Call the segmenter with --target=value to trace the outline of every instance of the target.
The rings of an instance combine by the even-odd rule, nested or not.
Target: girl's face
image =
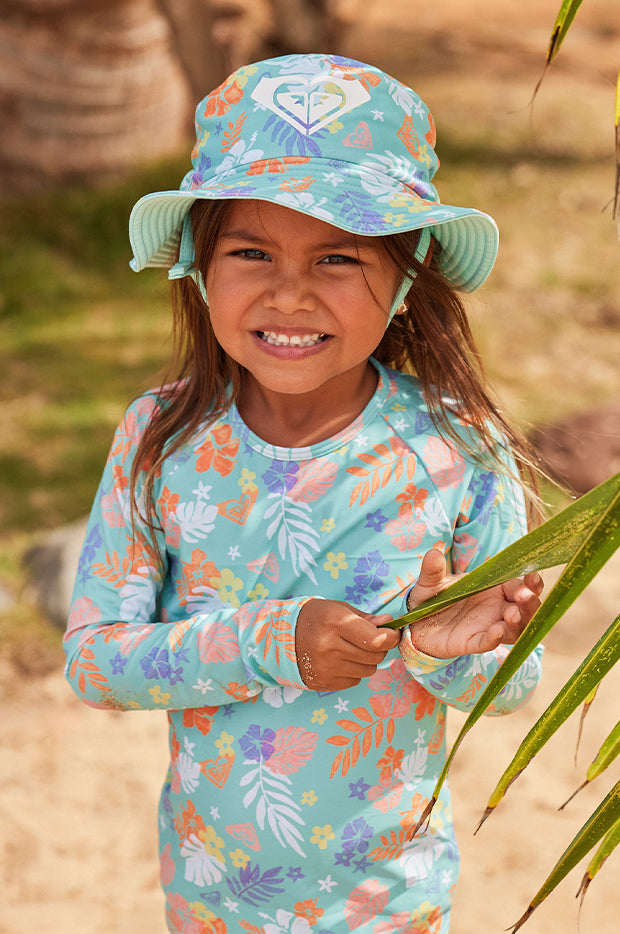
[[[370,366],[368,359],[385,333],[390,306],[403,276],[376,237],[356,237],[327,223],[282,206],[252,200],[232,201],[206,277],[210,319],[216,338],[225,351],[248,372],[247,392],[258,391],[266,399],[273,396],[299,397],[310,393],[314,402],[327,402],[331,408],[337,407],[342,393],[349,395],[368,385]]]

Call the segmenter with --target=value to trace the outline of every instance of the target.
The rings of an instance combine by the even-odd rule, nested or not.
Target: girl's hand
[[[314,599],[305,604],[300,611],[296,628],[296,647],[297,661],[301,677],[308,688],[317,691],[338,691],[359,684],[362,679],[372,675],[389,650],[398,646],[400,633],[389,629],[377,629],[379,625],[390,620],[389,613],[374,617],[343,602]]]
[[[511,644],[515,642],[540,605],[543,583],[539,573],[531,573],[467,598],[433,615],[414,623],[410,627],[411,640],[414,647],[425,654],[439,658],[449,658],[492,650],[500,644]],[[408,605],[412,609],[447,588],[458,576],[448,574],[444,556],[435,548],[424,555],[419,578],[408,597]]]

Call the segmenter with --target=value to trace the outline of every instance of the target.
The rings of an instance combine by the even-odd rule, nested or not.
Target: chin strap
[[[198,287],[204,302],[208,305],[208,299],[204,280],[201,272],[195,268],[194,264],[195,258],[195,254],[190,215],[189,211],[185,216],[182,229],[179,253],[179,260],[168,270],[168,279],[170,280],[182,278],[189,275],[194,281]]]
[[[392,321],[398,310],[403,303],[417,275],[415,270],[409,269],[407,274],[404,278],[394,298],[389,313],[386,329]],[[424,264],[431,242],[431,233],[429,228],[425,227],[420,230],[420,234],[417,246],[415,252],[415,259]]]

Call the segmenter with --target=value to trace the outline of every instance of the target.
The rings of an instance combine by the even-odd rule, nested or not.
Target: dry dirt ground
[[[163,934],[162,904],[157,881],[155,809],[166,764],[166,726],[162,715],[104,713],[80,706],[69,690],[58,667],[37,678],[7,664],[0,669],[0,747],[0,934]],[[618,717],[618,681],[608,677],[586,724],[576,767],[574,761],[577,721],[574,717],[513,786],[506,799],[476,837],[472,834],[494,785],[521,738],[620,607],[620,563],[616,555],[548,640],[545,678],[532,705],[508,718],[479,723],[457,754],[452,779],[457,829],[462,848],[463,869],[454,912],[453,934],[494,934],[506,929],[520,915],[555,860],[612,781],[605,776],[558,815],[557,808],[577,786],[600,743]],[[559,0],[446,0],[434,5],[402,0],[366,0],[364,24],[352,32],[346,53],[375,61],[397,74],[413,48],[420,71],[428,75],[421,93],[436,100],[447,116],[458,107],[449,94],[454,82],[485,110],[500,93],[521,107],[530,97]],[[591,1],[585,5],[564,69],[574,68],[581,84],[591,82],[593,121],[608,105],[609,93],[601,76],[613,55],[620,59],[618,3]],[[601,872],[586,898],[581,917],[581,934],[615,934],[620,912],[617,854]],[[572,873],[526,925],[525,934],[565,934],[578,931],[576,896],[581,870]],[[451,729],[453,736],[461,720],[454,714]],[[570,129],[559,125],[559,138]]]

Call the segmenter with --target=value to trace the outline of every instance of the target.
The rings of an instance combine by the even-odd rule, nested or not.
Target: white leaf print
[[[226,867],[205,850],[204,843],[194,834],[190,834],[188,838],[183,844],[180,851],[181,856],[185,858],[185,872],[184,876],[186,880],[200,886],[211,885],[222,880],[222,870]]]
[[[150,622],[154,617],[156,601],[155,578],[154,574],[147,578],[137,574],[132,574],[127,577],[127,581],[120,591],[120,612],[122,618],[136,622]]]
[[[415,750],[408,756],[403,759],[402,764],[397,776],[406,786],[409,790],[423,778],[425,771],[428,758],[428,749],[426,745],[416,745]]]
[[[209,505],[201,500],[195,502],[181,503],[176,507],[174,517],[180,528],[181,536],[187,543],[195,543],[207,537],[208,533],[213,529],[218,510],[217,506]]]
[[[451,528],[440,502],[434,498],[430,498],[426,503],[424,508],[420,515],[420,519],[426,524],[429,534],[434,536],[438,534],[443,530]]]

